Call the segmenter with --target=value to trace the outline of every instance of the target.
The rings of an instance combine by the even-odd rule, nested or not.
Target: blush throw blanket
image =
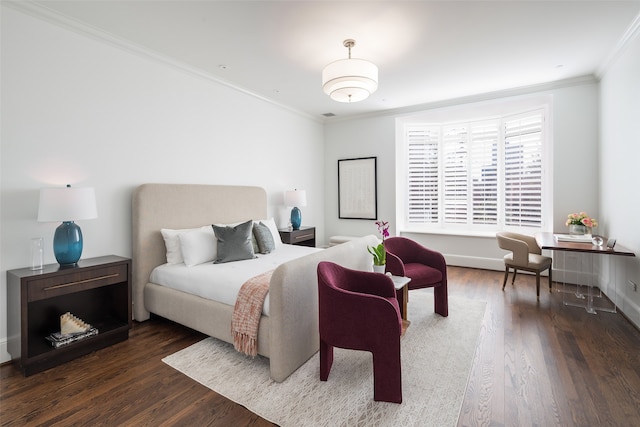
[[[232,316],[231,329],[234,347],[239,352],[252,356],[257,356],[257,339],[259,324],[266,296],[269,290],[269,285],[273,271],[274,270],[270,270],[247,280],[242,286],[238,294],[234,309]]]

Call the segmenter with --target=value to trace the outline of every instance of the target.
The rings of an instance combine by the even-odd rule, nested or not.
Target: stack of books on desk
[[[592,235],[590,234],[581,235],[559,234],[554,234],[555,237],[557,241],[571,242],[582,243],[592,243]]]

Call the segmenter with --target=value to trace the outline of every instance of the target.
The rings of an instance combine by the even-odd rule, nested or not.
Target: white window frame
[[[434,114],[423,113],[421,118],[404,117],[397,120],[396,133],[396,211],[397,231],[402,232],[489,236],[500,230],[508,230],[531,234],[540,231],[552,231],[553,170],[552,145],[553,140],[551,118],[551,103],[548,98],[531,103],[527,108],[522,108],[522,103],[517,103],[511,108],[503,103],[499,106],[500,114],[489,114],[481,107],[472,109],[472,113],[466,112],[467,117],[460,119],[460,112],[437,112],[438,122],[429,119]],[[439,126],[451,125],[467,123],[480,126],[480,123],[499,121],[498,148],[498,224],[448,224],[443,221],[443,173],[439,172],[439,186],[438,222],[433,224],[424,224],[410,223],[408,216],[408,150],[406,140],[406,130],[412,126],[424,126],[428,124],[435,124]],[[543,122],[542,126],[543,138],[542,154],[541,223],[539,227],[505,225],[505,206],[503,202],[505,188],[504,171],[504,121],[519,116],[535,113],[541,111]],[[442,143],[439,147],[439,171],[441,171],[443,166]],[[470,171],[467,176],[470,191],[473,190]],[[458,120],[447,121],[447,116],[458,117]],[[467,204],[473,203],[473,196],[469,195]],[[474,211],[469,210],[470,217]],[[485,110],[492,111],[492,107]]]

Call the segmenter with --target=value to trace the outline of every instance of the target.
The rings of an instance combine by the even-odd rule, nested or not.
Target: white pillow
[[[211,225],[179,234],[180,245],[185,265],[189,267],[207,262],[215,260],[217,256],[217,240]]]
[[[182,255],[180,242],[178,236],[182,233],[198,229],[161,229],[161,233],[163,237],[165,243],[166,251],[166,257],[167,263],[172,264],[179,264],[183,262],[183,257]]]
[[[275,245],[276,248],[283,245],[278,229],[273,218],[268,218],[270,219],[254,220],[254,222],[261,222],[267,226],[270,229]]]

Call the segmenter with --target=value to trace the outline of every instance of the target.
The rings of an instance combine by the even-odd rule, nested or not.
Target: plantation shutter
[[[539,230],[543,227],[543,200],[543,185],[549,185],[543,167],[545,137],[544,108],[520,114],[466,122],[430,123],[405,126],[408,160],[408,186],[405,219],[409,225],[426,225],[425,230],[435,228],[478,231],[483,232],[508,228],[531,228]]]
[[[542,194],[543,116],[541,111],[533,114],[505,119],[504,123],[505,141],[504,170],[505,196],[505,222],[506,226],[531,227],[540,227],[542,223]]]
[[[471,156],[470,166],[471,184],[471,206],[472,224],[498,224],[498,152],[499,124],[495,121],[471,125],[471,142],[470,146]]]
[[[440,131],[438,127],[418,126],[407,127],[406,133],[408,153],[408,176],[407,219],[409,223],[419,223],[434,224],[438,223],[439,213],[439,176],[438,151]]]
[[[443,203],[445,224],[467,224],[468,200],[468,176],[469,146],[467,138],[467,127],[462,125],[445,127],[443,134],[443,178],[444,198]]]

